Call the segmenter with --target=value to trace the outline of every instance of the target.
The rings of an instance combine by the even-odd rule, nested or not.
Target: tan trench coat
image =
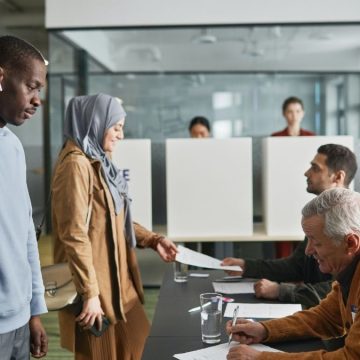
[[[52,216],[54,239],[54,257],[55,263],[67,261],[72,272],[74,281],[78,292],[84,300],[99,295],[103,311],[112,323],[125,318],[121,296],[120,269],[118,252],[120,241],[125,241],[124,234],[117,234],[116,225],[117,218],[111,194],[101,172],[101,163],[96,160],[89,159],[72,141],[68,141],[60,154],[54,173],[52,184]],[[67,309],[59,313],[61,341],[62,345],[72,351],[74,347],[74,335],[75,331],[74,318],[73,312]],[[142,285],[136,257],[134,249],[126,246],[129,273],[140,300],[144,301]],[[147,230],[138,224],[134,223],[136,237],[138,246],[155,248],[161,236]]]

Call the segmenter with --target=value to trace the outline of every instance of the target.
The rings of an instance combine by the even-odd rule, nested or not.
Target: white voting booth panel
[[[251,235],[253,230],[252,177],[252,141],[250,137],[238,139],[172,139],[166,141],[167,208],[167,222],[168,236],[175,238],[180,237],[210,237],[219,236],[219,240],[224,236]]]
[[[145,140],[125,140],[118,142],[118,143],[113,154],[113,162],[122,170],[125,177],[128,181],[130,199],[132,199],[132,214],[133,220],[139,223],[149,229],[152,229],[152,206],[151,183],[151,141],[147,139]]]
[[[267,235],[272,236],[282,236],[287,235],[292,236],[304,234],[301,226],[301,211],[304,205],[315,196],[306,192],[307,185],[304,173],[309,169],[311,160],[313,159],[317,152],[318,147],[324,144],[332,143],[344,145],[353,150],[354,146],[353,137],[349,136],[313,136],[309,137],[271,137],[263,139],[263,198],[265,227]]]

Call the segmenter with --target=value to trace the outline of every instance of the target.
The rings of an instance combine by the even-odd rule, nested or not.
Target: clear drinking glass
[[[202,340],[204,343],[211,344],[219,343],[221,339],[222,315],[222,296],[217,293],[204,293],[200,295],[201,317],[201,324]]]
[[[189,281],[188,280],[188,265],[180,262],[175,261],[174,264],[174,281],[180,283]]]

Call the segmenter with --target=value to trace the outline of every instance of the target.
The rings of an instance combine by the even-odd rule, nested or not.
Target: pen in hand
[[[238,304],[234,310],[232,321],[232,325],[233,327],[236,323],[237,318],[239,310],[239,306]],[[230,333],[229,338],[228,345],[230,345],[232,338],[232,333]]]

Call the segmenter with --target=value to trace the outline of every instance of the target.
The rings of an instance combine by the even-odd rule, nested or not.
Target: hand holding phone
[[[97,336],[101,336],[109,326],[110,324],[109,320],[105,317],[101,307],[100,301],[98,296],[88,299],[83,302],[81,301],[74,305],[74,312],[76,316],[75,320],[83,330],[89,330],[93,335]],[[99,329],[100,315],[102,324],[100,331]],[[93,325],[90,325],[93,318],[95,321]]]
[[[102,316],[102,327],[99,331],[96,322],[96,320],[94,324],[89,330],[94,336],[100,337],[106,330],[109,326],[110,325],[110,321],[104,316]]]

